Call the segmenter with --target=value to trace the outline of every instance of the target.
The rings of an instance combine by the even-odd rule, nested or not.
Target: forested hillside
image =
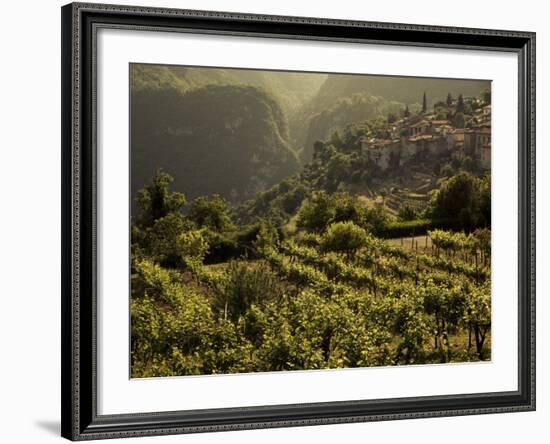
[[[185,191],[190,198],[219,192],[230,201],[237,202],[250,197],[298,170],[298,160],[288,142],[288,129],[285,116],[275,99],[264,90],[248,86],[222,86],[212,85],[183,93],[176,89],[146,90],[134,92],[132,98],[132,191],[134,195],[146,183],[158,166],[175,172],[175,187]],[[150,158],[155,158],[155,164],[151,163]]]
[[[399,114],[404,108],[403,104],[396,102],[390,102],[378,96],[374,96],[367,92],[355,93],[350,96],[336,99],[325,108],[318,108],[323,110],[313,114],[308,119],[302,139],[297,142],[302,144],[303,148],[300,154],[303,161],[306,163],[310,161],[312,157],[314,143],[318,141],[328,139],[335,131],[342,130],[347,126],[353,123],[360,122],[377,117],[386,116],[392,113]]]
[[[258,191],[266,188],[298,170],[298,159],[290,120],[299,133],[303,120],[298,117],[305,103],[315,95],[326,75],[235,69],[221,69],[135,64],[131,68],[131,96],[132,192],[133,196],[147,182],[156,167],[166,167],[174,171],[176,189],[184,189],[191,197],[221,190],[224,197],[234,202],[243,201]],[[159,160],[153,167],[148,160],[153,157]]]
[[[289,114],[301,104],[315,96],[327,76],[322,74],[314,74],[286,71],[272,71],[245,69],[217,68],[208,68],[162,65],[132,64],[132,90],[139,91],[146,89],[160,90],[167,88],[175,88],[183,92],[209,85],[248,85],[261,87],[267,90],[279,100],[284,110]]]
[[[441,100],[444,100],[449,93],[455,98],[460,94],[467,96],[478,96],[487,86],[487,81],[463,80],[432,78],[379,76],[369,75],[336,75],[328,76],[318,93],[309,105],[312,109],[324,109],[331,106],[338,98],[348,97],[356,93],[367,92],[372,95],[383,97],[389,101],[395,101],[410,105],[421,102],[423,94],[427,92],[428,105],[430,106]]]
[[[286,71],[272,71],[245,69],[226,69],[140,64],[133,64],[132,69],[132,91],[175,89],[184,92],[210,85],[246,85],[259,87],[270,93],[278,102],[290,123],[291,138],[295,132],[302,133],[304,105],[316,95],[327,76],[322,74],[314,74]]]

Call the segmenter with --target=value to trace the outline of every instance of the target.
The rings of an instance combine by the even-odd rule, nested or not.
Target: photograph
[[[307,371],[407,365],[440,365],[491,362],[491,80],[273,70],[129,63],[130,204],[128,276],[130,292],[130,378],[144,378],[265,372]]]
[[[515,9],[511,21],[480,4],[448,13],[439,7],[414,8],[401,17],[372,14],[379,5],[397,12],[401,7],[373,4],[363,14],[345,16],[339,3],[331,11],[304,6],[293,15],[256,8],[222,10],[74,3],[61,7],[61,436],[73,440],[131,438],[287,427],[291,442],[312,441],[294,436],[299,428],[388,421],[391,425],[372,438],[378,442],[408,420],[448,417],[445,431],[457,416],[485,415],[478,428],[455,426],[465,433],[452,435],[463,442],[467,434],[493,439],[499,425],[486,423],[495,414],[536,410],[536,253],[536,115],[536,32],[526,19],[533,16]],[[29,250],[25,249],[20,263],[29,264]]]

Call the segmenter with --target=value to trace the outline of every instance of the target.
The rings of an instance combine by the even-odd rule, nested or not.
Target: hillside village
[[[434,112],[429,114],[425,111],[417,114],[410,113],[407,109],[401,119],[388,123],[386,137],[380,138],[361,137],[360,142],[362,151],[384,171],[391,166],[402,166],[412,159],[420,157],[433,156],[445,156],[453,154],[463,159],[468,156],[478,162],[482,169],[489,170],[491,159],[491,105],[486,103],[480,98],[464,98],[460,96],[456,101],[448,100],[447,108],[461,109],[457,113],[465,114],[464,109],[474,110],[465,124],[463,117],[456,119],[440,119],[441,113]]]

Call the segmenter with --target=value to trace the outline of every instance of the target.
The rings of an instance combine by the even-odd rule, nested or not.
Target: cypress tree
[[[427,103],[426,94],[424,91],[423,98],[422,109],[422,113],[425,114],[427,110]]]
[[[456,113],[463,113],[464,111],[464,105],[463,96],[461,93],[458,97],[456,107]]]

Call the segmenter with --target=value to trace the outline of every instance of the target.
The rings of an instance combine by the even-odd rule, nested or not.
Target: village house
[[[414,137],[415,136],[426,133],[427,131],[430,127],[430,123],[426,120],[422,120],[417,123],[410,125],[409,129],[410,131],[410,135]]]
[[[464,135],[464,154],[482,160],[482,150],[484,146],[490,150],[491,140],[491,129],[490,124],[485,123],[468,130],[467,129]]]
[[[382,169],[384,170],[388,168],[393,158],[398,158],[400,151],[400,139],[374,139],[361,138],[361,148],[363,152],[367,153],[368,157],[378,165]]]
[[[490,123],[491,109],[489,105],[479,110],[479,122],[475,127],[470,129],[454,128],[449,120],[438,120],[426,118],[421,115],[414,115],[395,122],[387,129],[391,137],[387,139],[362,137],[360,141],[361,150],[383,170],[394,164],[402,165],[418,154],[428,154],[432,155],[445,154],[451,151],[456,151],[461,158],[467,155],[480,161],[484,168],[489,168],[491,156],[491,127]]]

